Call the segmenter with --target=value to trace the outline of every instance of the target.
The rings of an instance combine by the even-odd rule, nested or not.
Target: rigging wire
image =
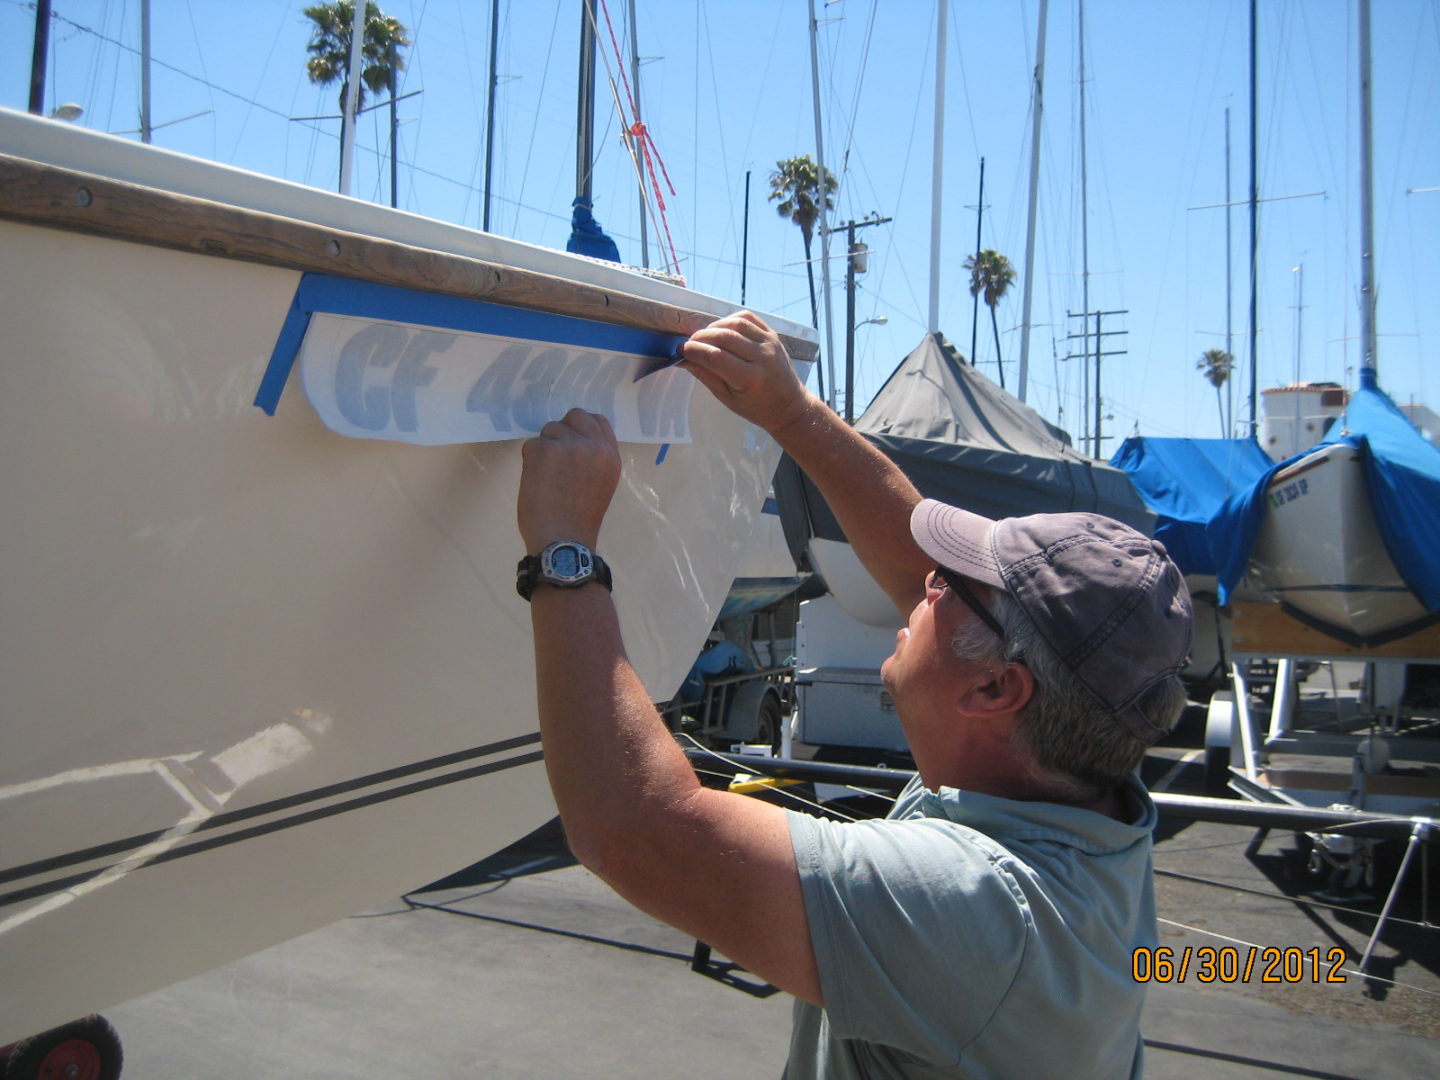
[[[677,740],[683,740],[691,744],[697,750],[720,761],[727,769],[724,773],[706,770],[707,775],[720,776],[733,776],[737,773],[735,764],[717,752],[701,743],[690,734],[682,732],[676,734]],[[784,787],[778,787],[772,790],[807,806],[853,821],[855,818],[826,807],[816,801],[804,798]],[[755,768],[751,770],[751,763],[748,759],[745,764],[748,771],[755,775],[766,779],[777,780],[782,778],[766,774],[762,769],[767,758],[757,757],[754,761]],[[837,785],[865,796],[873,796],[887,801],[893,804],[896,800],[894,797],[877,793],[871,790],[850,785]]]
[[[1271,900],[1287,902],[1291,905],[1323,909],[1337,913],[1377,919],[1378,913],[1310,898],[1288,896],[1283,893],[1273,892],[1248,887],[1182,872],[1157,868],[1155,875]],[[1403,925],[1416,929],[1432,931],[1440,930],[1435,924],[1391,915],[1387,920],[1387,924]],[[1250,841],[1243,841],[1233,844],[1214,845],[1214,847],[1245,847]],[[1165,855],[1164,851],[1157,851],[1157,855]]]
[[[625,102],[621,101],[607,54],[600,50],[605,61],[617,113],[626,125],[626,145],[635,164],[643,193],[647,172],[652,191],[646,194],[646,206],[650,205],[649,194],[653,193],[655,204],[654,214],[663,230],[673,272],[680,275],[681,269],[669,227],[664,199],[658,182],[662,176],[672,198],[676,193],[658,149],[645,124],[638,119],[639,111],[624,65],[623,53],[616,38],[609,12],[607,0],[599,0],[625,94]],[[634,148],[637,143],[644,160],[643,170]],[[629,116],[637,118],[628,124],[624,106],[629,103]],[[591,13],[591,20],[594,24],[593,8],[587,8]]]
[[[193,5],[190,0],[186,0],[185,7],[196,58],[206,82],[210,81],[198,27],[194,14]],[[211,157],[219,158],[215,127],[212,121],[210,126],[211,138]],[[208,99],[212,114],[216,104],[213,91],[209,91]],[[150,116],[149,121],[153,129],[154,123],[154,117]]]
[[[550,36],[536,102],[543,101],[545,89],[550,77],[551,66],[558,34],[562,0],[556,0]],[[518,190],[522,191],[526,190],[530,167],[534,157],[535,141],[542,126],[538,121],[538,105],[537,107],[537,122],[530,125],[530,140],[528,144]],[[514,236],[518,231],[519,223],[519,212],[523,204],[516,200],[509,200],[516,209],[509,233]]]

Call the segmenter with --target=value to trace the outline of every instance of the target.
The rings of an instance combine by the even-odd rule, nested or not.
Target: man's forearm
[[[785,810],[745,797],[704,788],[649,700],[644,687],[624,656],[616,614],[609,595],[594,584],[576,590],[538,589],[533,599],[539,708],[546,767],[570,845],[581,862],[643,911],[707,943],[763,978],[816,1004],[823,1003]]]
[[[687,759],[674,743],[624,653],[617,616],[610,596],[599,586],[590,585],[574,590],[539,588],[532,599],[537,667],[537,693],[546,766],[569,839],[581,861],[602,862],[610,857],[603,845],[636,833],[636,822],[655,821],[700,786]]]

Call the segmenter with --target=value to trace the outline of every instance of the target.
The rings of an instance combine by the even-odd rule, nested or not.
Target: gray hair
[[[1018,604],[1007,592],[992,588],[988,606],[1006,633],[1003,643],[978,619],[967,623],[951,640],[952,652],[963,660],[994,663],[1023,662],[1034,678],[1034,694],[1018,714],[1017,739],[1035,765],[1035,778],[1063,801],[1091,801],[1122,782],[1138,768],[1148,745],[1132,736],[1059,659]],[[1188,697],[1181,679],[1173,676],[1148,689],[1139,700],[1139,706],[1152,724],[1168,732],[1179,719]]]

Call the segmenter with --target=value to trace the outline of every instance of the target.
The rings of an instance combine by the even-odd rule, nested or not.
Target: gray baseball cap
[[[1064,665],[1129,732],[1149,745],[1165,734],[1140,711],[1137,700],[1154,685],[1180,672],[1191,648],[1192,607],[1185,581],[1162,544],[1111,518],[1086,512],[1034,515],[997,521],[927,498],[912,511],[911,532],[922,550],[943,567],[1010,593]]]

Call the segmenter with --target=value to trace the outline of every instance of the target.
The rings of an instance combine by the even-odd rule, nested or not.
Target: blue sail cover
[[[1388,553],[1402,579],[1428,611],[1440,613],[1440,558],[1434,545],[1440,534],[1440,449],[1429,443],[1380,389],[1364,386],[1352,396],[1342,423],[1336,423],[1319,445],[1343,442],[1357,449],[1364,462],[1376,524]],[[1313,451],[1313,447],[1266,470],[1248,490],[1235,494],[1212,519],[1209,531],[1210,550],[1223,554],[1217,561],[1221,601],[1244,578],[1251,550],[1266,511],[1265,493],[1273,474]]]
[[[1215,576],[1218,568],[1205,533],[1212,517],[1239,491],[1248,491],[1259,477],[1268,472],[1273,463],[1254,439],[1212,439],[1134,437],[1127,438],[1110,460],[1110,464],[1126,472],[1150,509],[1158,516],[1154,535],[1165,547],[1182,573]]]
[[[568,252],[574,253],[619,263],[620,258],[617,245],[602,229],[594,217],[591,203],[582,197],[578,197],[573,201],[572,232],[566,246]]]

